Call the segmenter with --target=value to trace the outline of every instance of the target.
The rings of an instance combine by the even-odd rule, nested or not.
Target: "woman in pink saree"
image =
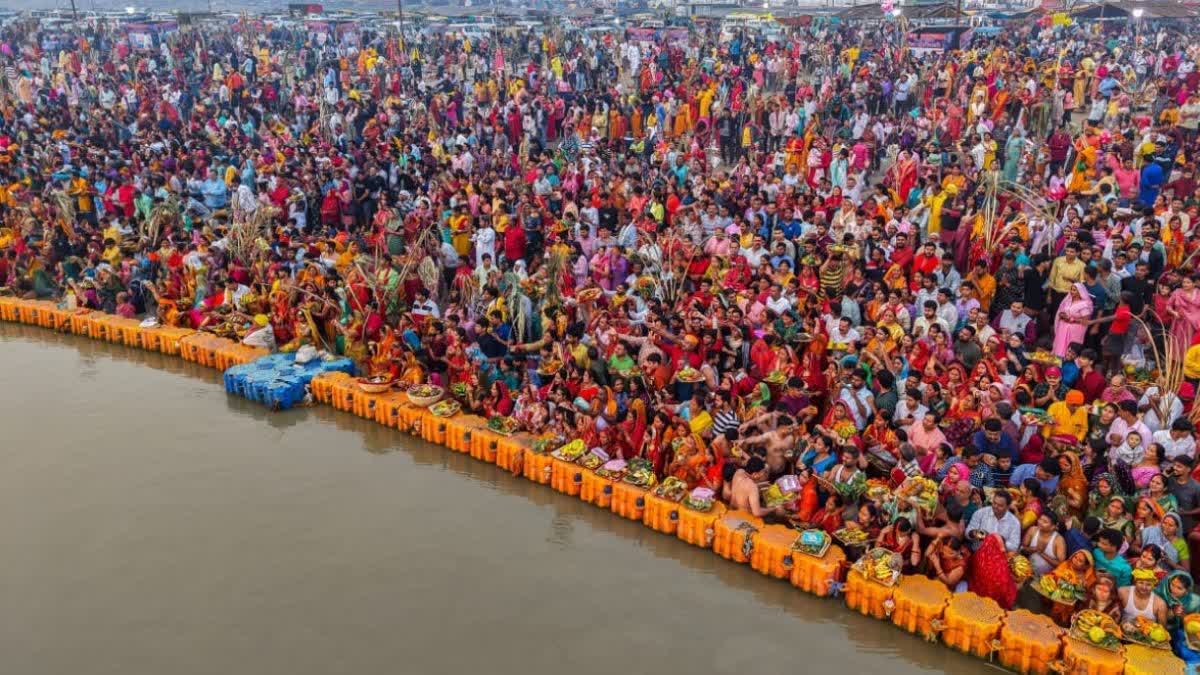
[[[1060,357],[1065,356],[1068,346],[1073,343],[1083,343],[1087,327],[1086,323],[1092,315],[1093,307],[1091,297],[1083,283],[1077,283],[1072,286],[1067,295],[1058,306],[1054,328],[1055,336],[1053,347],[1054,354]]]
[[[1200,326],[1200,290],[1197,286],[1197,277],[1183,277],[1181,287],[1172,292],[1166,306],[1170,328],[1170,334],[1174,339],[1170,344],[1176,359],[1182,359],[1184,354],[1193,341],[1197,330]]]

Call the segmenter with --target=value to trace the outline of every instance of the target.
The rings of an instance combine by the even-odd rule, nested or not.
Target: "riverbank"
[[[985,657],[991,655],[994,639],[1000,642],[994,658],[1019,667],[1021,658],[1028,657],[1027,669],[1032,672],[1047,672],[1059,659],[1074,672],[1079,667],[1095,673],[1144,672],[1174,672],[1157,662],[1147,669],[1143,650],[1133,648],[1114,656],[1090,653],[1059,634],[1051,634],[1052,639],[1035,641],[1014,633],[1025,624],[1025,614],[992,614],[987,622],[972,623],[972,618],[956,613],[955,608],[971,606],[973,595],[965,594],[936,601],[920,612],[919,620],[911,623],[906,620],[908,589],[916,583],[902,580],[900,590],[892,591],[876,584],[865,584],[851,575],[840,601],[857,610],[919,632],[934,632],[934,638]],[[147,349],[215,367],[218,362],[242,357],[235,343],[196,350],[190,348],[197,340],[188,333],[174,334],[162,330],[132,331],[128,326],[103,315],[72,315],[44,304],[16,304],[10,299],[0,299],[0,318],[52,328]],[[751,518],[733,513],[713,518],[692,542],[698,551],[715,549],[720,556],[754,567],[767,576],[779,576],[797,561],[788,561],[785,548],[772,541],[779,531],[758,525],[756,531],[738,530],[737,524],[754,522]],[[444,443],[452,441],[460,452],[447,455],[447,461],[484,466],[471,461],[462,450],[465,433],[471,433],[470,444],[483,460],[510,461],[515,452],[528,452],[528,440],[519,436],[493,439],[478,427],[470,430],[472,419],[463,415],[441,422],[430,419],[393,395],[396,405],[396,428],[406,414],[410,425]],[[334,394],[341,394],[338,406],[373,421],[393,415],[384,399],[356,393],[348,384],[332,377],[317,388],[332,403]],[[521,472],[532,483],[552,482],[556,467],[532,454]],[[584,482],[591,486],[586,496],[613,511],[615,502],[602,481],[580,475],[580,496],[584,496]],[[638,509],[638,495],[623,502],[627,517]],[[785,582],[800,587],[805,581],[787,573],[786,580],[772,585],[786,589]],[[813,600],[813,612],[834,612],[831,603]],[[646,533],[645,542],[665,540],[666,536]],[[575,483],[573,475],[560,491],[569,494]],[[691,514],[680,514],[679,524],[698,518]],[[736,570],[735,566],[718,563],[718,570]],[[275,420],[288,417],[262,412],[265,417]],[[917,629],[943,627],[935,632]],[[550,469],[550,480],[545,480],[547,465]],[[817,581],[837,581],[837,576]],[[885,637],[883,642],[895,642],[893,637]],[[645,523],[644,507],[641,520],[635,521]],[[635,525],[632,519],[623,528]],[[587,509],[603,515],[599,509]]]

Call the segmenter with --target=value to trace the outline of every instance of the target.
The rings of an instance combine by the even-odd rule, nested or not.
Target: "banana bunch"
[[[1021,582],[1029,578],[1033,575],[1033,569],[1029,560],[1024,555],[1015,555],[1009,558],[1009,564],[1010,570],[1014,578],[1019,582]]]
[[[893,575],[893,571],[887,558],[880,557],[875,563],[872,569],[872,572],[875,578],[880,581],[890,581]]]

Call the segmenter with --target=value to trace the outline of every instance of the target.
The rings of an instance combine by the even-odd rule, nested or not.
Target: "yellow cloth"
[[[1051,437],[1061,435],[1073,436],[1081,442],[1088,432],[1088,418],[1086,406],[1078,406],[1072,414],[1065,401],[1058,401],[1047,407],[1047,415],[1053,419],[1053,423],[1044,428],[1045,437]]]
[[[929,217],[927,227],[929,234],[940,233],[941,228],[940,223],[941,213],[943,205],[948,196],[944,191],[936,195],[928,195],[924,198],[924,202],[929,211]]]
[[[1185,379],[1200,379],[1200,344],[1189,347],[1185,354],[1184,362],[1183,366]]]

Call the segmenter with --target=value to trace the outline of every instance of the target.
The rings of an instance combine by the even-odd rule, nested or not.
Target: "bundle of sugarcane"
[[[522,290],[520,277],[510,271],[504,275],[502,282],[504,289],[504,299],[509,315],[515,341],[519,343],[524,341],[528,319]]]
[[[440,294],[440,268],[431,256],[424,256],[418,265],[417,270],[417,274],[424,286],[429,292],[432,297],[437,298]]]
[[[258,248],[256,243],[258,232],[253,224],[248,221],[234,222],[228,227],[225,238],[226,248],[232,258],[244,265],[250,265],[257,258]]]
[[[999,188],[1007,197],[1020,203],[1035,214],[1044,224],[1048,225],[1058,221],[1058,205],[1051,202],[1038,192],[1019,183],[1004,181],[999,184]],[[1046,244],[1048,251],[1053,241],[1053,237],[1046,237]],[[1031,218],[1031,224],[1036,220]]]
[[[179,201],[173,197],[168,197],[167,199],[156,204],[151,210],[148,218],[141,224],[141,237],[152,246],[157,246],[158,240],[165,228],[178,224],[180,215]]]
[[[543,300],[547,306],[555,305],[561,305],[562,301],[561,286],[562,278],[567,265],[567,256],[565,252],[553,249],[548,252],[543,270],[546,276]]]
[[[1142,330],[1151,338],[1146,341],[1152,349],[1156,366],[1152,371],[1157,374],[1152,384],[1158,388],[1158,398],[1156,403],[1152,403],[1152,407],[1160,420],[1170,420],[1172,415],[1171,409],[1181,387],[1184,382],[1184,354],[1189,346],[1180,343],[1177,337],[1165,331],[1160,335],[1161,345],[1155,337],[1155,330],[1140,318],[1135,316],[1134,319]],[[1160,325],[1164,325],[1161,317],[1151,310],[1147,309],[1150,315],[1154,316]]]
[[[74,236],[74,225],[77,213],[75,200],[62,189],[51,191],[51,199],[56,209],[59,218],[58,222],[68,236]]]

